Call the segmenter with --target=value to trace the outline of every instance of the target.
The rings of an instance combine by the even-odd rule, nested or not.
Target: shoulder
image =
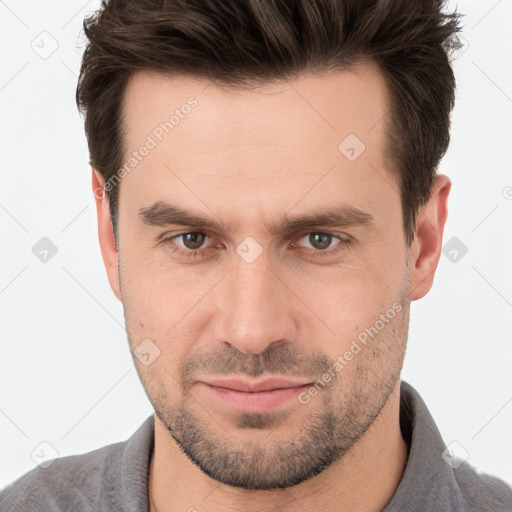
[[[0,492],[0,511],[5,512],[56,511],[83,511],[102,510],[98,505],[115,504],[116,496],[120,495],[120,478],[122,454],[127,442],[125,441],[106,446],[84,454],[68,456],[47,461],[45,468],[38,466],[13,482]]]
[[[419,393],[409,384],[402,380],[401,385],[400,418],[400,427],[404,438],[409,446],[409,457],[400,483],[389,505],[385,510],[390,512],[400,510],[408,511],[417,510],[426,511],[495,512],[512,512],[512,487],[501,479],[481,472],[466,460],[454,456],[444,441],[434,420]]]
[[[471,512],[482,512],[486,511],[501,512],[512,512],[512,487],[504,481],[491,475],[480,472],[466,461],[454,470],[455,477],[462,495],[468,507]]]

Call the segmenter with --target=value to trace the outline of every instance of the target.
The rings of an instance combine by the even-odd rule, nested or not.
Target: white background
[[[1,343],[0,368],[0,489],[36,465],[30,454],[45,440],[62,456],[81,453],[128,438],[153,411],[136,374],[127,346],[122,308],[109,287],[100,255],[85,136],[74,98],[83,38],[80,33],[83,16],[99,7],[99,1],[44,1],[0,0],[1,64],[0,68],[1,156],[0,215],[2,238],[0,285]],[[469,453],[469,463],[512,483],[512,346],[511,342],[512,298],[512,199],[512,141],[511,0],[460,1],[457,8],[465,14],[463,35],[469,46],[454,64],[458,82],[457,103],[452,116],[452,144],[439,169],[453,180],[445,242],[456,236],[468,247],[468,253],[455,264],[442,255],[433,289],[425,298],[412,304],[410,333],[403,378],[412,384],[424,398],[447,444],[456,441]],[[42,237],[48,237],[59,250],[47,264],[37,260],[31,249]],[[46,51],[58,44],[56,51],[44,60],[32,49],[43,37]],[[46,444],[45,456],[54,456]]]

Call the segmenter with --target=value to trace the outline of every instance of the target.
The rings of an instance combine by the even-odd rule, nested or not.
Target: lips
[[[285,379],[281,378],[269,378],[257,381],[237,378],[220,378],[197,382],[199,386],[208,396],[214,399],[215,403],[236,411],[248,413],[258,413],[269,412],[287,403],[294,403],[299,404],[297,397],[305,388],[311,385],[311,381]]]
[[[290,388],[294,388],[310,384],[310,382],[304,381],[296,381],[280,378],[269,378],[258,381],[251,381],[234,378],[226,378],[222,379],[204,380],[203,382],[209,385],[234,390],[248,392],[255,392],[268,391],[276,389]]]

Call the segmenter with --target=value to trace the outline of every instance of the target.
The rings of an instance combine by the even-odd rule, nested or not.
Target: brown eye
[[[178,244],[183,247],[190,250],[196,250],[201,248],[209,236],[204,233],[200,232],[188,232],[190,233],[185,233],[178,235],[173,239],[176,240],[182,239],[182,244]]]
[[[333,257],[346,250],[352,244],[350,235],[325,232],[310,232],[304,234],[291,245],[295,248],[299,247],[303,250],[300,252],[311,257],[324,258]]]

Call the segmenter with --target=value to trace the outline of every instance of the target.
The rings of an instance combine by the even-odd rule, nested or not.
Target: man
[[[443,14],[441,2],[400,0],[248,0],[236,2],[215,0],[112,0],[84,24],[89,43],[84,54],[76,98],[85,115],[98,217],[99,241],[110,285],[124,307],[128,340],[141,381],[155,412],[130,439],[83,455],[60,458],[47,468],[34,469],[0,494],[1,510],[258,511],[427,511],[512,510],[512,490],[505,483],[446,456],[446,448],[424,402],[411,385],[399,380],[407,341],[410,303],[429,293],[439,259],[451,182],[435,172],[449,142],[449,115],[453,107],[455,81],[446,51],[459,29],[457,14]]]

